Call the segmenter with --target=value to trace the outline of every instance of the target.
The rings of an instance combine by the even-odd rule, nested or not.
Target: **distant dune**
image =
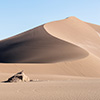
[[[99,37],[100,31],[100,26],[82,21],[81,20],[77,18],[72,16],[62,20],[50,22],[32,29],[15,36],[5,39],[0,41],[0,81],[4,81],[14,73],[19,71],[22,70],[31,78],[29,79],[34,79],[38,82],[42,81],[40,82],[42,83],[36,83],[22,84],[18,83],[16,88],[14,84],[12,84],[13,88],[9,88],[10,84],[7,84],[6,90],[3,90],[2,86],[5,87],[5,85],[0,86],[0,90],[1,90],[5,91],[0,97],[3,95],[2,100],[6,100],[7,99],[3,96],[5,95],[4,93],[8,93],[7,98],[8,96],[10,100],[14,100],[11,98],[17,97],[16,98],[15,100],[23,100],[29,97],[25,97],[28,90],[30,100],[35,97],[35,100],[40,100],[40,98],[50,100],[67,100],[66,97],[69,100],[99,100],[100,98],[99,94],[100,92],[98,91],[100,87],[99,85],[100,81],[100,35]],[[23,94],[23,98],[20,94],[21,90]],[[13,89],[15,89],[14,91],[13,93]],[[53,93],[51,92],[54,91]],[[67,95],[66,93],[67,90]],[[40,92],[40,97],[39,95]]]

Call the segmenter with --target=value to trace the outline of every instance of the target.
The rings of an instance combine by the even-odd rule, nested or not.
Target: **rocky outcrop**
[[[6,81],[4,82],[29,82],[30,81],[29,77],[25,75],[23,71],[19,72],[11,77]]]

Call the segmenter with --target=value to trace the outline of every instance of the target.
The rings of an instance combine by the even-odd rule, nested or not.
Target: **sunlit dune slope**
[[[100,33],[100,25],[93,24],[91,23],[86,23],[89,25],[94,29],[96,30],[99,35]]]
[[[99,57],[100,57],[100,52],[99,54],[100,46],[100,37],[98,35],[96,30],[89,25],[75,17],[69,17],[69,18],[62,20],[48,23],[44,25],[45,28],[47,32],[53,35],[54,36],[69,42],[74,44],[85,49],[86,50],[90,53],[91,53]]]

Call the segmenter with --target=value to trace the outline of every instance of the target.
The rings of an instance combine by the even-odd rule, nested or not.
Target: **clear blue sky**
[[[82,20],[93,23],[98,24],[100,25],[100,0],[0,0],[0,39],[2,39],[18,34],[27,30],[35,27],[42,24],[52,21],[63,19],[70,16],[75,16]]]

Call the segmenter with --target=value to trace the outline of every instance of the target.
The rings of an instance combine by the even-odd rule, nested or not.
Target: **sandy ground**
[[[100,98],[100,79],[89,79],[85,80],[77,79],[72,80],[70,79],[71,80],[59,81],[43,81],[39,82],[23,83],[11,83],[7,84],[9,83],[3,84],[1,82],[0,87],[0,100],[28,100],[26,99],[31,100],[99,100]]]
[[[1,40],[0,43],[0,96],[0,100],[55,100],[100,100],[100,91],[99,93],[100,87],[100,35],[99,37],[100,30],[100,26],[98,25],[93,24],[84,22],[75,17],[69,17],[69,18],[58,21],[51,22],[40,26],[7,39]],[[34,80],[32,82],[28,82],[22,83],[24,82],[14,83],[3,83],[1,82],[6,80],[13,75],[23,69],[25,73],[30,79]]]

